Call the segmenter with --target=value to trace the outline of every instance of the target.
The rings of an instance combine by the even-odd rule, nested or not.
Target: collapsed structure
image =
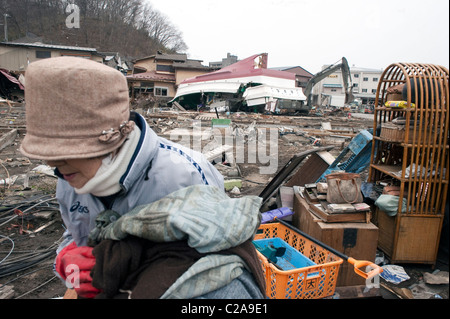
[[[267,65],[268,57],[267,53],[253,55],[245,59],[214,72],[189,78],[180,83],[175,97],[170,102],[176,102],[186,109],[206,107],[213,111],[254,111],[259,112],[263,111],[278,112],[282,110],[301,110],[305,108],[303,101],[307,100],[301,87],[295,87],[295,74],[283,71],[268,69]]]

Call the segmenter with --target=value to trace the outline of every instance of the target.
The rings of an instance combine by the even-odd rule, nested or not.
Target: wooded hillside
[[[185,52],[187,47],[182,38],[181,32],[161,13],[148,1],[142,0],[6,0],[0,0],[0,23],[4,25],[4,13],[8,14],[8,40],[12,41],[24,37],[30,33],[34,34],[42,38],[44,43],[67,45],[73,45],[96,48],[99,52],[119,52],[123,55],[133,58],[151,55],[160,50],[170,53]],[[79,10],[79,28],[68,28],[66,22],[68,18],[74,11],[67,8],[71,4],[75,4]],[[3,26],[0,27],[2,40],[3,38]]]

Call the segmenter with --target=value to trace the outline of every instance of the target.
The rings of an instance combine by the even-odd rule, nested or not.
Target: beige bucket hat
[[[115,69],[97,62],[77,57],[57,57],[34,62],[29,65],[25,74],[25,88],[26,120],[27,132],[19,150],[25,155],[31,158],[46,160],[55,160],[79,158],[91,158],[107,154],[120,146],[133,128],[134,123],[129,120],[130,113],[127,81],[124,75]]]

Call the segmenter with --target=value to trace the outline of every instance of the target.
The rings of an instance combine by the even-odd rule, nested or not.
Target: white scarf
[[[102,164],[96,173],[96,175],[92,178],[81,188],[75,188],[75,192],[78,194],[91,194],[100,197],[112,195],[120,191],[121,189],[119,182],[120,179],[127,169],[129,162],[137,146],[141,132],[139,128],[135,124],[133,131],[131,131],[127,138],[120,148],[118,153],[114,156],[110,154],[102,160]]]

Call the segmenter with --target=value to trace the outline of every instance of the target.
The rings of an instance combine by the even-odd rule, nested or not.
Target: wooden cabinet
[[[447,197],[449,176],[449,77],[447,69],[438,65],[422,64],[395,63],[385,69],[378,84],[375,103],[374,118],[374,135],[368,181],[382,185],[389,184],[399,186],[400,192],[397,213],[393,216],[389,216],[384,212],[377,210],[375,221],[379,229],[378,247],[390,257],[392,263],[418,263],[435,264]],[[393,98],[404,103],[386,103]],[[403,90],[403,100],[400,91],[395,92],[395,88]]]
[[[373,223],[358,222],[326,223],[319,219],[310,212],[310,205],[297,192],[294,196],[294,214],[292,220],[293,225],[305,233],[325,244],[350,257],[360,260],[375,261],[377,245],[378,229]],[[336,286],[349,286],[366,285],[366,280],[355,273],[354,266],[347,262],[343,262],[340,267]]]

